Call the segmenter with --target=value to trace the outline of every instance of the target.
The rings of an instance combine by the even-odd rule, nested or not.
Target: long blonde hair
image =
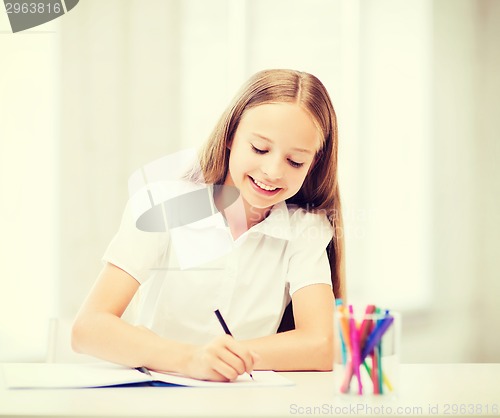
[[[298,104],[312,116],[313,120],[323,135],[321,146],[299,192],[288,200],[287,203],[295,204],[309,211],[321,211],[327,215],[334,229],[334,235],[327,248],[331,271],[331,277],[334,295],[338,298],[345,297],[344,239],[342,214],[337,173],[338,130],[335,112],[328,93],[321,81],[309,73],[282,69],[260,71],[252,76],[237,94],[216,125],[200,155],[201,175],[206,183],[223,184],[228,171],[229,161],[229,151],[227,147],[233,136],[245,111],[253,107],[267,103],[285,102]]]

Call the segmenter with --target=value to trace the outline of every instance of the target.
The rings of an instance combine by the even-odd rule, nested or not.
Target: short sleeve
[[[119,229],[108,246],[102,258],[104,262],[112,263],[129,274],[142,284],[150,277],[152,270],[164,267],[169,240],[168,234],[164,232],[145,232],[137,228],[132,214],[130,200],[124,211]]]
[[[326,248],[333,236],[333,229],[325,214],[321,214],[308,212],[302,209],[299,209],[291,215],[290,220],[292,231],[292,235],[288,250],[289,260],[287,275],[287,280],[291,295],[301,288],[313,284],[327,284],[331,285],[331,272],[328,258]]]

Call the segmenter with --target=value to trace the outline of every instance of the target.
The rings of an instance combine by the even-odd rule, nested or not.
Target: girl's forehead
[[[273,105],[281,105],[293,107],[299,109],[308,114],[311,119],[316,126],[319,132],[323,132],[322,124],[320,121],[323,117],[323,115],[319,115],[315,113],[314,109],[310,109],[304,104],[293,101],[273,101],[260,103],[256,105],[252,105],[244,109],[240,117],[240,121],[245,117],[247,113],[255,109],[262,108],[262,107],[267,108]]]
[[[241,116],[240,121],[244,119],[248,119],[249,115],[252,115],[252,121],[265,120],[270,120],[290,118],[294,118],[300,115],[304,115],[316,125],[317,121],[313,114],[303,106],[297,103],[291,102],[266,102],[261,104],[249,107],[244,110]]]
[[[282,102],[273,102],[258,105],[250,108],[244,111],[238,127],[238,130],[252,133],[271,141],[283,139],[293,142],[302,143],[304,148],[308,148],[317,151],[323,143],[323,136],[322,131],[318,128],[318,124],[311,114],[300,105],[296,103]]]

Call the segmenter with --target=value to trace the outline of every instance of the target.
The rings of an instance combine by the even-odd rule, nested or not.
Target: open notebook
[[[256,371],[252,373],[254,380],[245,374],[240,376],[234,382],[213,382],[194,379],[177,374],[149,371],[145,372],[109,363],[76,364],[46,363],[18,363],[0,364],[0,384],[9,389],[88,388],[139,385],[164,386],[215,387],[247,387],[270,386],[283,386],[294,385],[292,381],[272,371]]]

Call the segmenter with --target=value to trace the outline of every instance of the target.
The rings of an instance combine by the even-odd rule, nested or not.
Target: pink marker
[[[358,381],[358,394],[362,396],[362,385],[360,371],[361,358],[360,347],[360,334],[357,328],[352,305],[349,305],[350,327],[351,350],[352,362],[352,369]]]

